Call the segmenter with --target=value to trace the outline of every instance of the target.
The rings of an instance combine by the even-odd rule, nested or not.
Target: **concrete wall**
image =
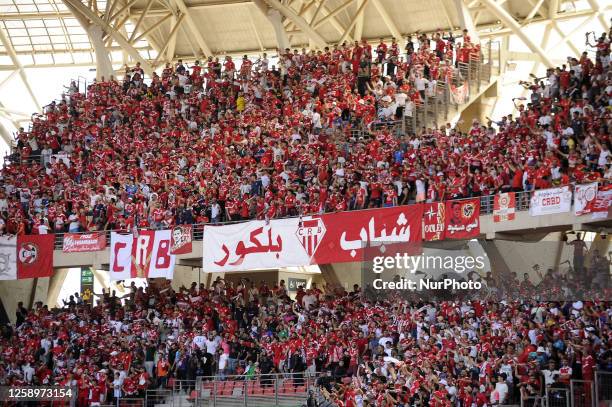
[[[34,282],[37,281],[34,298],[34,302],[41,301],[46,304],[47,302],[47,296],[50,278],[40,278],[36,280],[32,279],[2,281],[0,284],[0,298],[1,298],[9,319],[14,323],[16,315],[17,303],[22,301],[27,309]]]

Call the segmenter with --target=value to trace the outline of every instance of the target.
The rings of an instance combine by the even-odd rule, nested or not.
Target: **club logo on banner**
[[[203,258],[203,270],[209,272],[236,271],[343,262],[360,261],[365,252],[364,247],[388,244],[421,242],[421,221],[423,213],[423,205],[415,205],[372,210],[326,214],[316,217],[310,217],[272,220],[267,223],[263,221],[252,221],[233,225],[217,226],[205,226],[203,244],[205,248]]]
[[[63,246],[63,253],[80,252],[90,252],[103,250],[106,246],[106,236],[102,233],[95,233],[91,234],[68,234],[64,235]]]
[[[515,193],[513,192],[504,193],[495,195],[494,200],[494,204],[493,219],[495,223],[507,221],[511,221],[515,219],[515,212],[516,208]]]
[[[171,239],[171,254],[175,255],[180,254],[187,254],[192,252],[192,225],[179,225],[172,228]]]
[[[444,239],[446,219],[446,207],[443,202],[425,203],[423,222],[424,239],[427,241],[436,241]]]
[[[480,199],[471,199],[451,201],[446,201],[446,229],[445,238],[450,239],[470,239],[476,237],[480,234]]]
[[[574,207],[575,215],[579,216],[591,213],[593,210],[596,201],[597,195],[598,186],[597,182],[588,184],[576,185],[574,192]]]
[[[535,190],[531,199],[530,210],[530,216],[537,216],[569,212],[571,208],[572,194],[567,185],[563,187],[540,190]]]
[[[110,257],[110,279],[114,281],[138,277],[149,278],[161,278],[172,279],[175,263],[175,256],[170,253],[171,237],[171,230],[154,231],[150,230],[141,230],[137,237],[131,234],[125,235],[113,232],[111,234]]]
[[[318,218],[304,221],[301,221],[296,233],[303,247],[311,258],[316,251],[326,232],[326,229],[322,219]]]

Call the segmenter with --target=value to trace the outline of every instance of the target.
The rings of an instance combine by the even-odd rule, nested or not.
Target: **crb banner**
[[[63,253],[82,252],[102,251],[106,246],[106,238],[103,233],[81,234],[73,234],[69,233],[69,234],[64,235],[63,246]]]
[[[470,199],[450,201],[446,201],[446,208],[445,239],[469,239],[477,237],[480,233],[480,198]]]
[[[494,200],[494,204],[493,219],[495,223],[507,221],[511,221],[515,219],[516,203],[515,192],[508,192],[495,195]]]
[[[171,254],[177,255],[178,254],[187,254],[192,252],[192,225],[179,225],[172,228],[171,239]]]
[[[530,216],[537,216],[569,212],[571,208],[572,194],[567,185],[563,187],[539,190],[535,190],[531,199],[530,208]]]
[[[604,219],[608,218],[612,204],[612,184],[602,186],[598,189],[595,201],[592,208],[592,219]]]
[[[175,263],[175,256],[170,254],[171,230],[161,230],[157,231],[147,230],[141,230],[137,236],[130,234],[125,235],[113,232],[111,234],[109,273],[111,281],[122,280],[139,277],[148,278],[161,278],[172,279]]]
[[[364,254],[364,247],[398,243],[421,242],[422,205],[399,207],[321,215],[323,216],[273,220],[269,221],[252,221],[234,225],[216,226],[205,226],[203,244],[203,268],[205,272],[219,272],[277,268],[282,267],[357,261],[361,261]]]
[[[435,241],[444,240],[446,220],[446,206],[444,202],[434,202],[432,203],[426,203],[425,205],[423,217],[423,238],[427,241]]]
[[[574,195],[574,211],[576,216],[579,216],[591,213],[595,204],[596,199],[597,195],[598,186],[597,182],[593,182],[593,183],[577,185],[575,186]]]

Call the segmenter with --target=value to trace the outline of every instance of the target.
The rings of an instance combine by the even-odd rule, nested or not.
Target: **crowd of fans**
[[[85,96],[74,83],[59,103],[52,102],[27,130],[18,131],[14,152],[0,173],[0,229],[9,234],[90,231],[139,227],[164,228],[175,225],[246,219],[259,219],[451,199],[610,179],[611,158],[608,129],[611,86],[609,71],[609,38],[604,34],[598,39],[595,59],[586,53],[529,84],[532,100],[515,117],[508,115],[497,122],[481,123],[475,120],[467,133],[448,126],[420,130],[416,133],[397,137],[387,127],[366,129],[371,122],[403,117],[436,88],[436,81],[449,81],[461,75],[458,63],[480,59],[480,45],[472,43],[466,30],[460,40],[440,35],[409,37],[403,54],[397,41],[389,45],[382,41],[375,48],[365,42],[317,51],[280,51],[277,67],[271,65],[266,53],[255,62],[245,57],[238,67],[229,55],[223,63],[211,57],[205,65],[167,64],[162,73],[146,80],[139,64],[126,70],[123,81],[112,78],[91,84]]]
[[[305,392],[304,375],[323,372],[316,381],[331,406],[480,406],[518,403],[521,397],[542,396],[546,387],[569,389],[570,379],[594,380],[595,371],[612,372],[612,308],[609,303],[610,293],[585,293],[590,300],[537,301],[540,288],[526,278],[520,283],[515,274],[508,279],[487,276],[488,291],[514,287],[526,300],[410,301],[398,298],[372,302],[356,285],[350,293],[340,287],[310,285],[310,289],[299,288],[292,302],[283,280],[277,286],[241,280],[236,286],[217,277],[209,289],[194,283],[175,292],[169,282],[152,284],[145,288],[127,287],[127,295],[105,292],[94,307],[75,294],[62,309],[51,310],[39,303],[30,311],[19,304],[15,328],[3,327],[0,343],[0,385],[33,385],[71,386],[78,392],[77,406],[143,396],[147,389],[164,388],[174,381],[217,375],[217,381],[231,375],[233,380],[252,381],[261,387],[272,386],[273,373],[292,374],[296,390]],[[567,284],[567,276],[556,276],[543,285]]]
[[[139,227],[167,227],[173,224],[260,218],[386,206],[540,188],[589,181],[608,181],[612,176],[609,131],[612,88],[609,35],[597,39],[595,59],[584,54],[527,85],[531,91],[530,102],[516,115],[486,124],[475,121],[467,134],[449,126],[396,138],[383,128],[351,140],[351,131],[376,120],[402,116],[431,90],[434,82],[457,73],[456,63],[480,52],[465,32],[460,45],[452,37],[410,39],[402,57],[397,42],[372,48],[366,43],[314,52],[284,50],[279,57],[279,67],[270,66],[265,54],[256,63],[245,58],[238,70],[231,58],[210,60],[206,66],[169,65],[146,84],[141,67],[128,68],[123,82],[112,79],[90,85],[86,96],[74,89],[59,103],[50,105],[28,132],[19,131],[14,160],[3,168],[0,204],[5,233],[41,233]],[[0,385],[56,384],[78,388],[78,405],[89,405],[123,397],[142,396],[146,389],[167,386],[169,381],[221,374],[253,379],[256,374],[326,372],[318,381],[328,402],[340,406],[481,406],[516,402],[522,397],[541,395],[547,386],[567,389],[570,379],[594,380],[595,370],[612,371],[612,306],[588,288],[581,293],[590,300],[540,301],[537,297],[541,290],[558,291],[564,276],[549,272],[539,287],[515,277],[503,282],[487,277],[487,288],[514,288],[523,300],[410,301],[403,299],[371,301],[356,286],[352,292],[336,287],[300,289],[292,302],[283,283],[272,286],[244,281],[235,286],[218,278],[209,289],[195,283],[175,293],[169,282],[129,288],[125,297],[105,292],[94,307],[76,295],[60,310],[38,304],[30,311],[19,305],[16,326],[3,326],[0,341]]]

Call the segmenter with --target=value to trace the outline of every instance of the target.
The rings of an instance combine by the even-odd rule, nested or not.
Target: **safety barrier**
[[[591,407],[595,406],[595,394],[594,381],[572,379],[570,382],[570,403],[571,407]]]
[[[597,371],[595,375],[595,402],[596,406],[604,405],[607,406],[612,406],[612,372]]]
[[[564,388],[546,387],[546,407],[570,407],[570,391],[568,388]]]
[[[517,212],[528,211],[530,207],[531,197],[534,191],[520,191],[515,193],[515,209]],[[480,208],[480,216],[492,214],[494,209],[494,205],[495,195],[486,195],[479,197],[481,205]],[[211,223],[201,223],[199,224],[192,224],[192,240],[197,241],[203,240],[203,230],[205,225],[211,225]],[[54,246],[56,250],[62,250],[64,237],[67,233],[55,233],[55,239]],[[215,225],[224,225],[240,223],[248,221],[249,220],[242,220],[238,221],[229,221],[216,223]],[[110,239],[110,229],[99,233],[104,233],[108,242]],[[89,232],[76,232],[78,234],[97,233],[91,231]],[[459,201],[472,198],[465,198],[456,200]],[[146,230],[148,228],[141,228],[142,230]],[[363,211],[368,209],[359,209]],[[356,212],[360,210],[352,210]]]

